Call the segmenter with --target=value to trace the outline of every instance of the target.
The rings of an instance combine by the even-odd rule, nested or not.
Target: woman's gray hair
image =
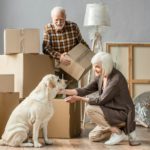
[[[56,13],[60,12],[61,13],[65,16],[66,16],[66,13],[64,8],[59,6],[54,7],[51,11],[51,17],[53,17]]]
[[[106,76],[107,76],[112,72],[113,66],[113,61],[112,57],[109,53],[105,52],[99,52],[93,56],[91,60],[92,65],[97,64],[103,65],[102,66],[103,74],[101,75]]]

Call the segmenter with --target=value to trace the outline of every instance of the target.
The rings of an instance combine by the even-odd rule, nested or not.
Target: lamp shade
[[[105,4],[101,3],[95,3],[91,4],[87,4],[86,6],[86,10],[84,20],[84,26],[110,26],[110,18],[108,12],[107,6]]]

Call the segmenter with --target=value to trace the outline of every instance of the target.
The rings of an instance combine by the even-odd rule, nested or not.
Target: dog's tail
[[[1,139],[0,140],[0,145],[3,146],[5,145],[4,141]]]

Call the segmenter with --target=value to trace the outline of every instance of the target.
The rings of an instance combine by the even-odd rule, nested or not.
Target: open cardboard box
[[[82,76],[86,74],[91,68],[92,64],[91,66],[91,59],[94,55],[94,54],[89,48],[84,45],[80,43],[81,44],[79,44],[72,49],[72,50],[68,52],[69,59],[71,60],[71,64],[68,66],[66,66],[62,64],[59,65],[60,68],[75,79],[76,80],[80,80]]]

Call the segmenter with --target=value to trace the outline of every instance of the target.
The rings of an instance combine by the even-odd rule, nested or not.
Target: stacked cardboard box
[[[21,98],[25,98],[32,91],[42,78],[45,75],[50,73],[54,73],[53,64],[54,63],[50,60],[48,56],[39,54],[40,50],[40,38],[39,29],[6,29],[4,32],[4,55],[0,55],[0,110],[0,133],[1,135],[3,131],[10,114],[15,107],[19,104],[19,99]]]
[[[4,92],[0,92],[0,138],[3,133],[5,128],[5,126],[8,120],[10,115],[15,107],[19,104],[19,93],[15,92],[17,93],[12,92],[14,93]]]
[[[4,32],[4,55],[0,55],[0,74],[14,74],[14,91],[20,93],[20,98],[24,98],[29,95],[29,94],[36,86],[42,78],[44,76],[47,74],[54,73],[53,63],[52,60],[50,60],[48,56],[40,54],[40,33],[39,29],[5,29]]]
[[[44,76],[47,74],[54,73],[53,65],[53,61],[49,59],[50,58],[46,55],[38,54],[27,54],[19,53],[21,54],[5,55],[0,55],[0,74],[14,74],[15,78],[15,82],[14,80],[15,86],[15,92],[20,92],[20,98],[23,98],[29,95],[30,92],[35,88],[42,78]]]
[[[13,30],[5,30],[4,43],[5,48],[4,51],[4,55],[0,55],[0,74],[9,74],[14,75],[14,89],[13,93],[6,93],[7,97],[4,97],[3,94],[0,94],[0,105],[0,124],[1,128],[0,133],[2,133],[10,114],[15,107],[18,103],[18,97],[22,100],[28,96],[31,91],[35,88],[42,78],[44,76],[51,73],[54,74],[53,60],[52,62],[47,55],[43,55],[38,53],[38,45],[40,43],[34,41],[32,35],[32,31],[27,31],[24,29],[23,31]],[[54,99],[54,110],[55,112],[53,117],[49,124],[48,129],[48,136],[50,137],[65,138],[69,138],[74,137],[80,135],[81,130],[80,125],[80,103],[72,104],[66,103],[65,101],[58,99]],[[19,92],[19,96],[17,97],[14,92]],[[34,43],[37,44],[36,46],[31,45]],[[36,52],[38,54],[32,54]],[[23,38],[23,43],[21,42]],[[6,116],[3,114],[7,114]]]
[[[0,74],[0,92],[14,92],[14,74]]]
[[[40,51],[40,30],[38,29],[5,29],[4,32],[4,54],[11,54],[23,52],[24,53],[39,53]]]

